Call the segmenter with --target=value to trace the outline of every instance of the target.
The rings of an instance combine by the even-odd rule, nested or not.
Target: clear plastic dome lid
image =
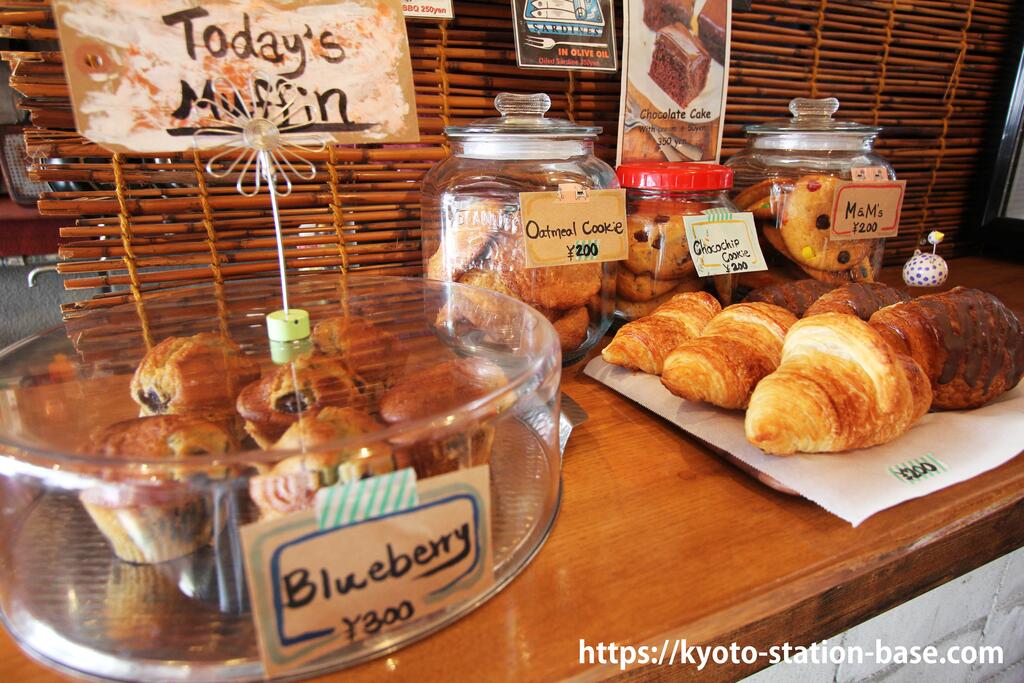
[[[106,477],[111,471],[134,477],[142,470],[178,475],[183,471],[213,473],[210,465],[269,464],[308,450],[314,438],[316,450],[356,452],[430,441],[501,414],[543,383],[556,382],[560,364],[559,342],[552,326],[535,310],[504,295],[467,286],[412,278],[324,275],[294,276],[289,291],[292,306],[309,312],[313,330],[310,339],[296,343],[284,354],[270,350],[264,315],[281,307],[278,283],[253,279],[183,288],[130,304],[85,311],[62,325],[0,351],[0,459],[43,467],[70,474]],[[204,422],[180,429],[180,416]]]
[[[602,132],[602,127],[579,125],[566,120],[545,117],[551,106],[550,97],[543,93],[531,94],[499,93],[493,103],[502,116],[477,120],[467,126],[450,126],[445,128],[445,134],[451,139],[470,139],[484,136],[488,139],[503,138],[520,139],[526,137],[552,139],[592,139]]]

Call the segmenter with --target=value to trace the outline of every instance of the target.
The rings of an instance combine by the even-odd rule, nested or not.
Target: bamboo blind
[[[842,101],[841,118],[887,126],[887,134],[876,146],[908,183],[900,236],[888,243],[887,261],[902,262],[931,228],[946,232],[945,254],[953,256],[967,248],[966,229],[1003,55],[1010,41],[1013,0],[790,0],[786,3],[754,2],[750,11],[734,13],[732,55],[723,159],[743,146],[743,125],[788,116],[787,101],[796,96],[836,96]],[[60,269],[68,289],[107,287],[92,300],[66,305],[65,314],[142,298],[157,290],[187,283],[274,275],[276,264],[268,196],[245,198],[234,193],[233,180],[216,180],[203,173],[204,158],[190,152],[158,158],[121,158],[75,135],[55,29],[45,0],[2,4],[0,37],[45,41],[46,49],[11,51],[3,55],[12,65],[11,81],[34,125],[26,132],[33,180],[75,184],[64,191],[47,192],[38,202],[42,214],[68,217],[61,234]],[[408,23],[422,145],[372,145],[334,148],[318,156],[318,176],[280,200],[289,268],[334,268],[356,273],[408,275],[421,273],[418,182],[430,166],[447,156],[442,127],[493,115],[491,100],[500,91],[549,93],[554,115],[604,127],[597,154],[613,161],[619,98],[619,74],[522,70],[516,66],[508,0],[455,0],[455,21]]]

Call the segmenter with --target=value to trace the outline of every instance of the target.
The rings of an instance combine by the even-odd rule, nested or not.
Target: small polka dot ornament
[[[948,263],[936,253],[937,247],[944,237],[943,232],[933,231],[928,235],[927,240],[933,247],[933,252],[924,254],[919,248],[903,267],[903,280],[908,286],[921,287],[934,287],[942,285],[948,277]]]

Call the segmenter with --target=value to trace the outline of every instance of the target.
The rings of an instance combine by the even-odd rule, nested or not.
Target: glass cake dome
[[[85,310],[58,327],[0,351],[0,615],[25,653],[69,673],[112,679],[237,681],[309,675],[361,662],[428,635],[475,608],[509,582],[534,556],[551,528],[559,502],[559,341],[551,324],[531,307],[495,292],[429,280],[320,274],[292,278],[290,303],[310,313],[311,339],[270,348],[263,316],[282,307],[277,282],[245,280],[177,289],[114,307]],[[333,533],[371,521],[363,537],[385,541],[398,525],[384,519],[435,501],[449,481],[462,490],[479,481],[472,584],[459,575],[444,585],[444,598],[400,623],[270,668],[258,642],[265,608],[260,565],[245,566],[256,532],[314,523],[312,535]],[[336,502],[342,493],[358,503],[351,508]],[[272,603],[288,612],[298,601]]]

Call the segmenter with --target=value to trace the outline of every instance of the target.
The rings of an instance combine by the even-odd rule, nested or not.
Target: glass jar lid
[[[497,94],[494,101],[495,108],[501,113],[500,117],[481,119],[464,126],[450,126],[445,128],[445,133],[449,138],[460,139],[469,139],[481,136],[491,139],[532,137],[533,138],[583,139],[594,138],[602,131],[601,127],[579,125],[566,120],[544,117],[551,106],[550,97],[545,93],[527,94],[505,93]]]
[[[851,150],[861,148],[870,149],[871,142],[882,131],[881,127],[862,124],[856,122],[835,120],[831,117],[839,108],[840,104],[837,98],[812,99],[808,98],[793,98],[788,106],[793,116],[789,119],[783,119],[747,126],[744,131],[752,138],[755,147],[778,149],[817,150]]]
[[[795,133],[799,132],[817,133],[855,134],[860,136],[876,135],[883,129],[878,126],[871,126],[850,121],[839,121],[832,118],[841,105],[838,99],[831,97],[821,99],[795,98],[790,101],[789,108],[793,118],[776,120],[748,126],[745,130],[748,134]]]

